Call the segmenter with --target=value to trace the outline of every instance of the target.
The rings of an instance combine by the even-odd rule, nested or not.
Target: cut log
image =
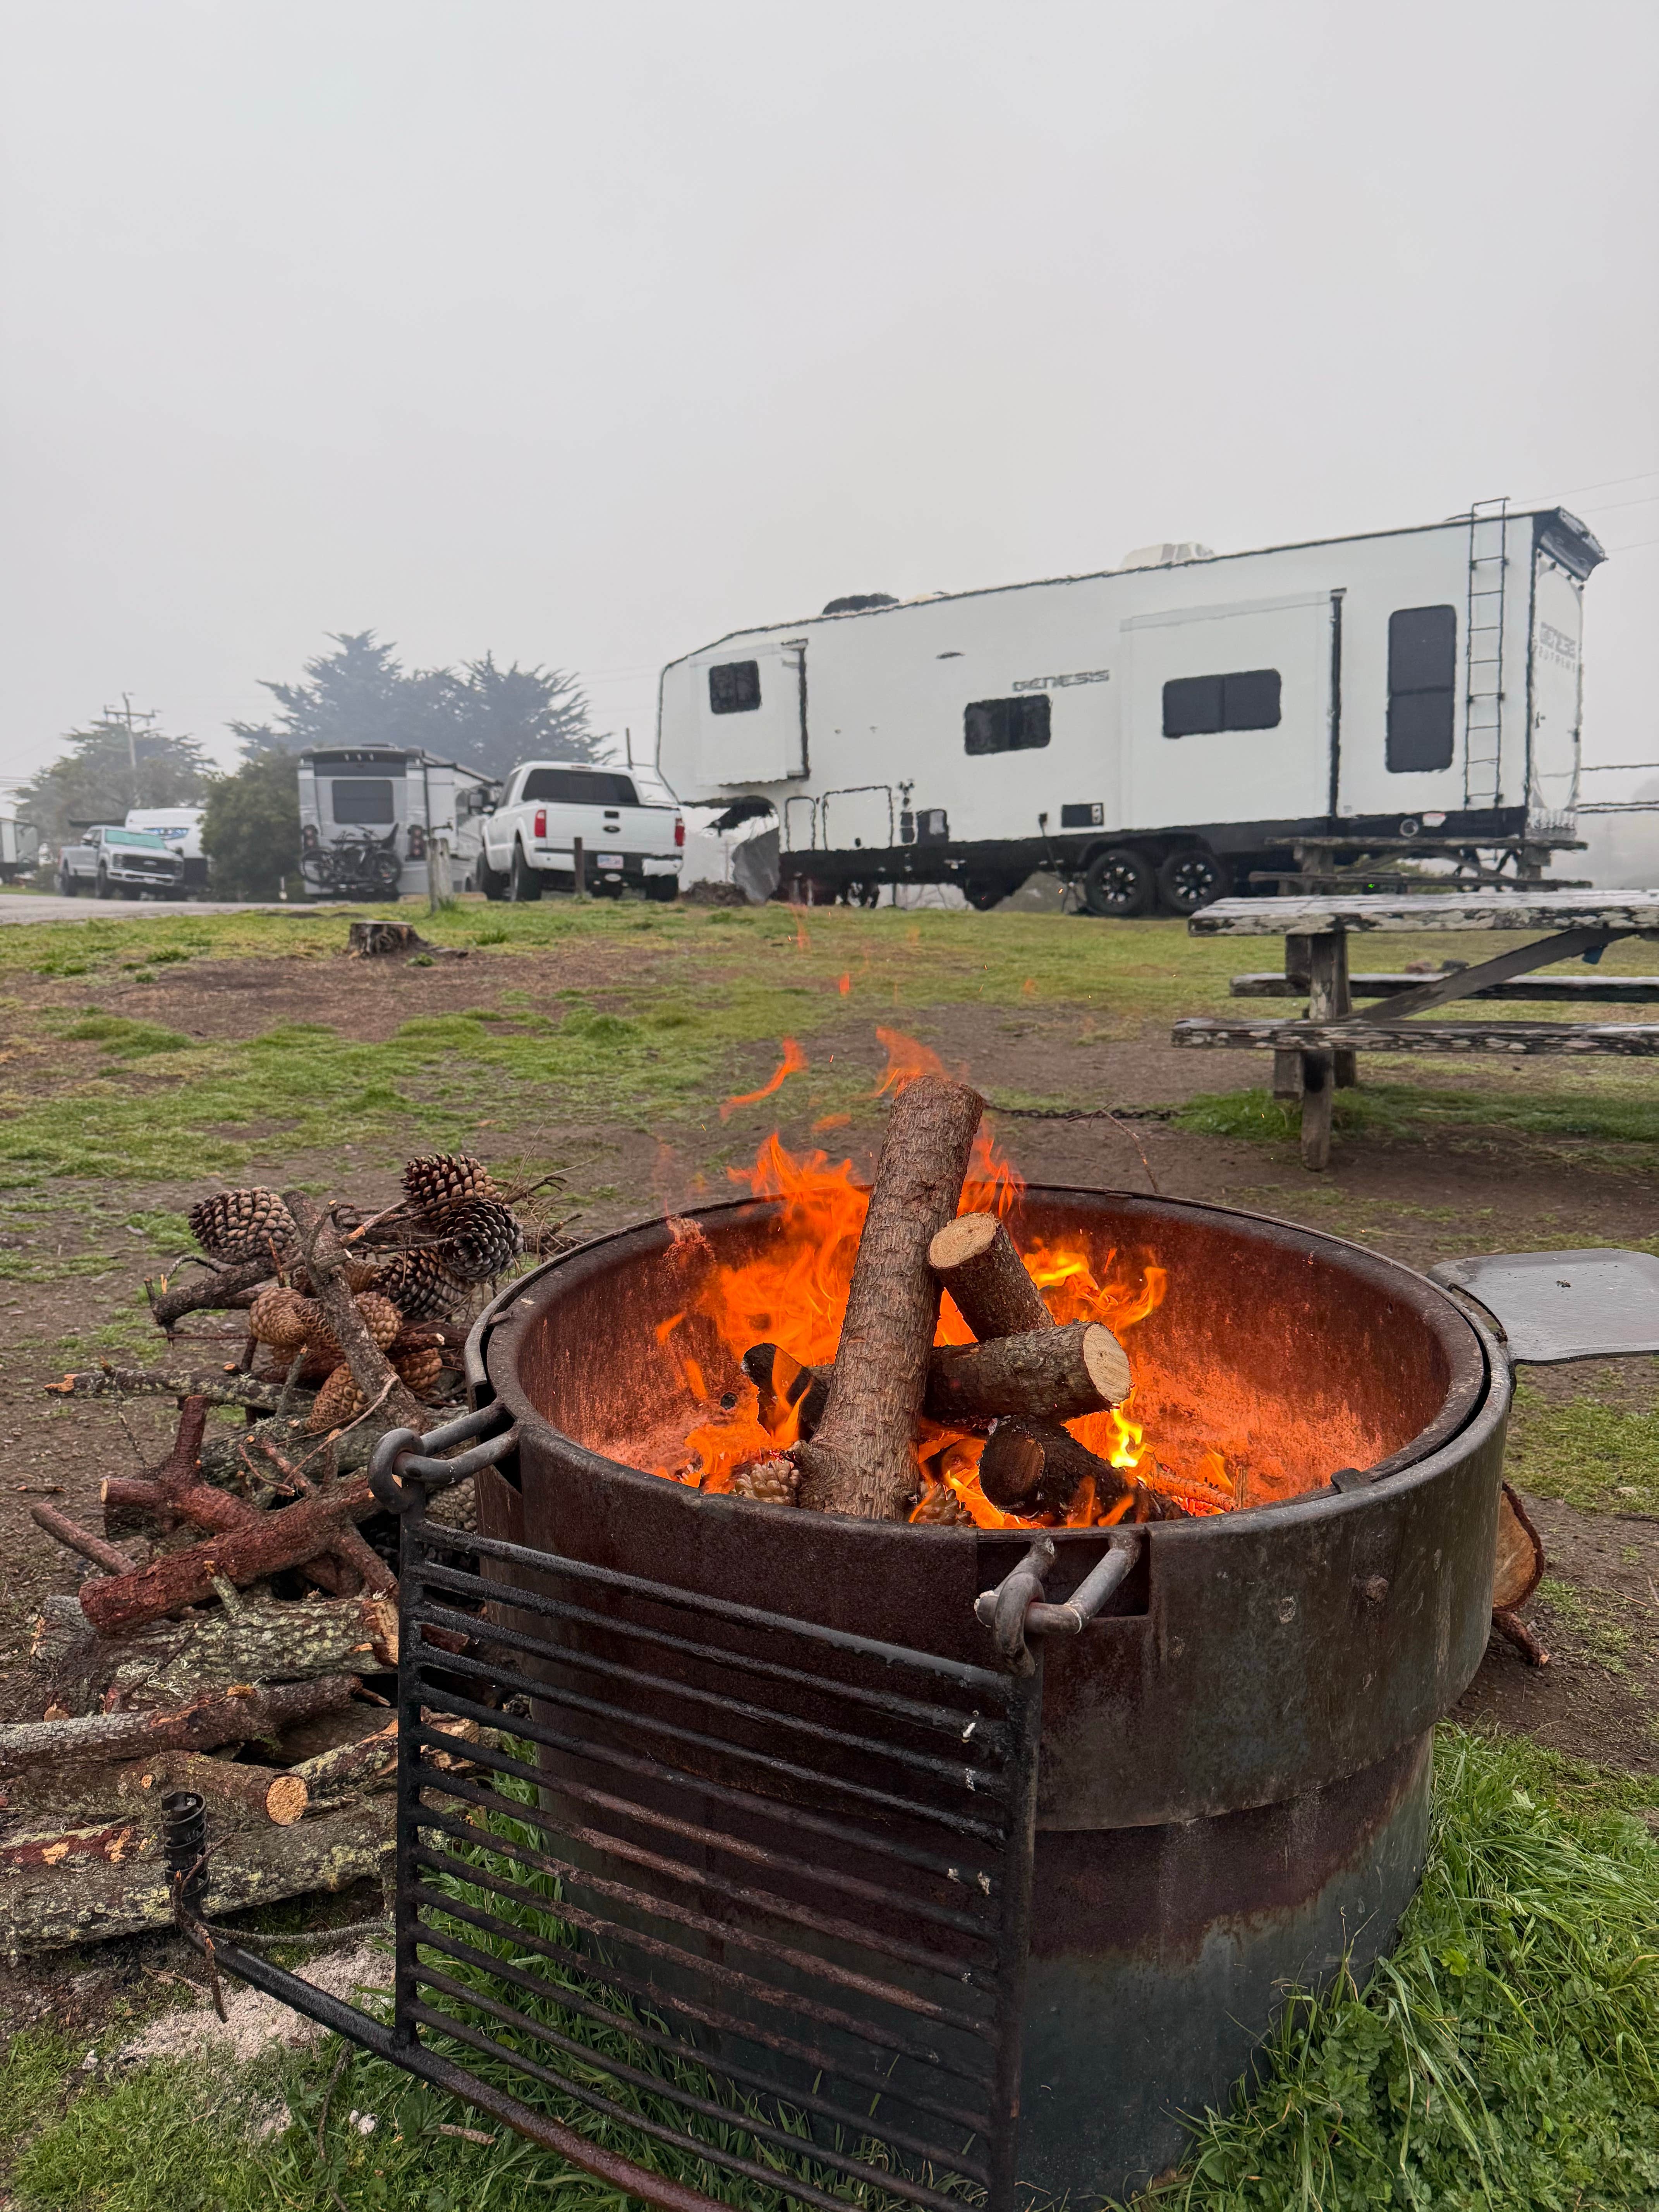
[[[922,1411],[939,1425],[975,1429],[1000,1416],[1018,1415],[1062,1422],[1123,1402],[1133,1385],[1127,1357],[1115,1336],[1101,1324],[1079,1322],[962,1346],[932,1347]],[[834,1369],[805,1367],[779,1346],[763,1342],[745,1352],[741,1365],[757,1387],[760,1424],[783,1447],[813,1437],[823,1418]]]
[[[343,1525],[378,1510],[366,1478],[359,1478],[277,1510],[264,1513],[250,1509],[248,1519],[192,1547],[160,1557],[133,1574],[105,1577],[88,1584],[81,1594],[82,1608],[92,1625],[106,1634],[136,1627],[203,1601],[221,1578],[240,1587],[287,1567],[301,1565],[331,1547]]]
[[[280,1384],[223,1370],[208,1373],[173,1370],[138,1369],[110,1365],[94,1370],[66,1372],[60,1382],[46,1385],[46,1393],[67,1397],[116,1398],[141,1395],[184,1397],[197,1395],[210,1404],[237,1406],[253,1411],[276,1413],[283,1395]]]
[[[155,1622],[117,1638],[92,1632],[76,1599],[50,1598],[35,1624],[30,1655],[34,1668],[46,1673],[60,1698],[72,1694],[84,1708],[115,1691],[125,1705],[182,1703],[198,1692],[237,1683],[296,1681],[327,1674],[385,1669],[398,1663],[398,1624],[396,1607],[381,1596],[298,1603],[254,1602],[227,1583],[219,1586],[220,1607],[191,1613],[179,1620]]]
[[[149,1839],[145,1826],[131,1818],[122,1820],[106,1820],[72,1828],[52,1828],[8,1836],[0,1848],[0,1867],[18,1871],[62,1868],[72,1875],[90,1865],[120,1866],[145,1850]]]
[[[210,1918],[318,1891],[339,1891],[362,1879],[381,1879],[392,1849],[394,1807],[383,1798],[371,1799],[281,1832],[269,1827],[228,1836],[208,1862],[205,1911]],[[21,1871],[0,1887],[0,1954],[12,1960],[32,1953],[171,1926],[173,1911],[158,1839],[149,1836],[133,1861],[120,1866],[91,1863]]]
[[[120,1769],[116,1781],[119,1795],[157,1805],[170,1790],[188,1790],[200,1794],[210,1807],[219,1807],[281,1826],[290,1826],[303,1817],[311,1796],[305,1780],[294,1772],[187,1753],[169,1753],[134,1762]]]
[[[989,1213],[960,1215],[945,1224],[933,1239],[928,1252],[929,1266],[980,1342],[1054,1327],[1051,1315],[1000,1218]]]
[[[315,1297],[366,1406],[377,1409],[385,1422],[423,1431],[427,1411],[401,1380],[376,1342],[347,1279],[348,1253],[325,1213],[307,1194],[295,1191],[283,1194],[304,1239],[305,1260]]]
[[[38,1504],[30,1508],[31,1518],[57,1540],[112,1575],[137,1571],[137,1562],[119,1548],[82,1528],[67,1516],[48,1505]]]
[[[903,1520],[915,1502],[921,1480],[912,1443],[937,1322],[939,1288],[927,1265],[928,1246],[955,1213],[984,1101],[970,1087],[939,1077],[923,1076],[901,1091],[892,1109],[852,1278],[836,1365],[823,1420],[811,1441],[797,1447],[804,1504],[872,1520]]]
[[[337,1674],[307,1681],[264,1687],[245,1684],[208,1693],[173,1711],[117,1712],[0,1727],[0,1773],[19,1772],[46,1761],[129,1759],[163,1749],[204,1749],[274,1735],[294,1721],[346,1702],[359,1686],[355,1677]]]
[[[321,1796],[371,1782],[395,1771],[398,1758],[398,1723],[395,1717],[376,1731],[298,1763],[288,1771],[312,1794]]]
[[[1547,1565],[1542,1541],[1515,1491],[1506,1481],[1501,1488],[1492,1602],[1494,1612],[1511,1613],[1534,1593]]]
[[[1054,1324],[964,1346],[935,1347],[931,1358],[923,1408],[928,1418],[944,1425],[972,1426],[991,1419],[1014,1414],[1059,1423],[1121,1403],[1133,1388],[1128,1360],[1117,1340],[1103,1325],[1079,1321],[1059,1328]]]
[[[383,921],[354,921],[349,924],[348,957],[357,958],[406,955],[435,949],[409,923]]]
[[[979,1465],[980,1485],[987,1498],[1001,1510],[1029,1518],[1062,1514],[1069,1508],[1084,1480],[1093,1478],[1097,1504],[1103,1508],[1131,1494],[1136,1486],[1131,1476],[1086,1448],[1061,1426],[1039,1420],[1015,1418],[997,1421],[987,1442]]]

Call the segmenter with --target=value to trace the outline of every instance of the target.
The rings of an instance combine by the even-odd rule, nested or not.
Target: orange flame
[[[837,980],[837,990],[842,996],[850,995],[852,988],[852,980],[850,972],[843,972]]]
[[[809,1061],[793,1037],[782,1039],[783,1060],[764,1086],[749,1093],[734,1096],[723,1102],[719,1109],[721,1120],[726,1121],[737,1108],[757,1103],[776,1093],[789,1075],[807,1070]]]
[[[982,1118],[975,1134],[959,1212],[988,1212],[1002,1218],[1011,1211],[1025,1183],[1006,1157],[997,1151],[989,1118]],[[888,1054],[887,1066],[877,1087],[878,1097],[891,1090],[896,1093],[923,1075],[950,1076],[939,1055],[921,1042],[900,1031],[878,1026],[875,1033]]]

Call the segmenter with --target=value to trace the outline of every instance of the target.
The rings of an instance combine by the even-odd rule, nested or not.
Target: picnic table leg
[[[1329,1161],[1334,1090],[1342,1075],[1341,1062],[1348,1062],[1351,1080],[1352,1053],[1306,1052],[1302,1056],[1303,1098],[1301,1145],[1304,1166],[1314,1171],[1324,1170]],[[1310,1019],[1329,1020],[1351,1012],[1345,932],[1336,931],[1316,933],[1309,939]]]
[[[1299,1102],[1303,1094],[1303,1055],[1299,1049],[1275,1051],[1273,1057],[1273,1095],[1275,1100],[1286,1104]],[[1299,991],[1310,988],[1310,938],[1304,934],[1287,933],[1285,942],[1285,969],[1287,981]]]

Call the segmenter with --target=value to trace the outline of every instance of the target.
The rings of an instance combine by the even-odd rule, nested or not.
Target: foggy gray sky
[[[1492,494],[1564,498],[1614,553],[1588,589],[1586,758],[1659,760],[1659,12],[1650,0],[1334,5],[839,0],[834,7],[492,0],[15,0],[0,8],[4,432],[0,775],[25,774],[123,689],[228,757],[224,721],[265,713],[259,677],[290,678],[330,630],[374,627],[416,665],[482,654],[574,667],[589,684],[598,726],[649,734],[660,663],[732,628],[812,611],[838,592],[949,589],[1109,566],[1143,542],[1194,537],[1221,550],[1435,519]]]

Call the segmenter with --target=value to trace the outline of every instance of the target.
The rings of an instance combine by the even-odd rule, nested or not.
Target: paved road
[[[261,911],[290,912],[297,908],[276,903],[143,901],[131,902],[122,900],[99,902],[93,898],[64,898],[58,895],[15,894],[0,895],[0,923],[35,923],[62,921],[86,921],[94,919],[133,918],[137,911],[179,915]]]

